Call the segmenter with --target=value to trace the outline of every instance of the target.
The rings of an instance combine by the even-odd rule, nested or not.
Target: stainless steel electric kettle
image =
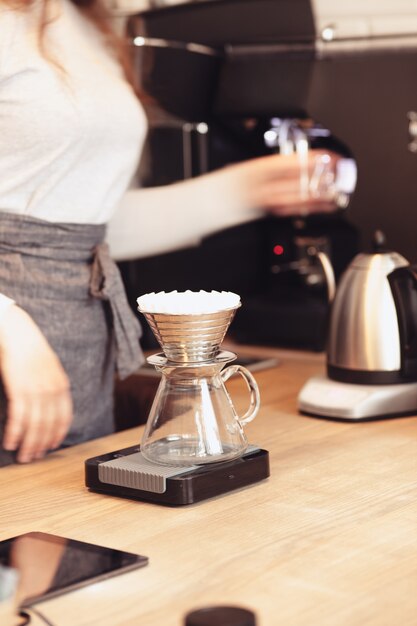
[[[347,383],[370,385],[380,385],[413,382],[417,381],[417,270],[409,265],[408,261],[396,252],[388,251],[378,244],[374,254],[360,254],[355,257],[341,278],[332,307],[329,330],[327,354],[327,374],[330,379]]]

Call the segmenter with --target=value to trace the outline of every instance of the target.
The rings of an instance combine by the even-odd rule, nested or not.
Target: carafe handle
[[[258,386],[255,379],[247,369],[241,365],[235,364],[227,367],[220,372],[221,377],[224,383],[231,377],[236,374],[240,374],[245,381],[250,392],[250,402],[249,407],[245,414],[242,417],[238,416],[238,419],[241,425],[245,425],[254,419],[258,412],[260,407],[260,395]]]

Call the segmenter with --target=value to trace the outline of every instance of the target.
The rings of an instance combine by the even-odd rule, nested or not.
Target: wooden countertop
[[[323,370],[323,356],[284,352],[278,367],[256,373],[263,400],[260,414],[246,429],[249,440],[271,451],[271,477],[262,483],[201,503],[181,508],[170,508],[91,493],[84,487],[84,459],[140,442],[141,427],[62,451],[32,465],[7,467],[1,470],[0,519],[0,539],[37,530],[144,554],[150,558],[149,566],[45,602],[37,607],[57,626],[182,626],[185,612],[209,604],[237,604],[255,610],[259,626],[416,625],[417,616],[417,417],[362,423],[340,423],[297,415],[296,396],[306,379]],[[238,404],[247,392],[237,379],[228,388]]]

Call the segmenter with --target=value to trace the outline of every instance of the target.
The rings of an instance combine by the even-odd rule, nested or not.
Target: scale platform
[[[115,496],[173,506],[192,504],[210,498],[256,483],[269,477],[270,473],[268,452],[255,446],[249,446],[243,457],[230,461],[210,464],[181,467],[161,465],[147,461],[140,451],[140,446],[132,446],[85,460],[85,484],[92,491]]]
[[[371,385],[353,384],[335,381],[323,376],[319,376],[309,379],[300,392],[298,398],[298,409],[303,413],[317,417],[354,421],[399,417],[417,413],[417,383],[392,384],[388,385]]]

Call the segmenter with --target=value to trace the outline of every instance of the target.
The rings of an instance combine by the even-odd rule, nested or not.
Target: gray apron
[[[118,268],[110,257],[107,245],[104,241],[105,225],[90,225],[53,223],[29,217],[0,212],[0,292],[10,297],[34,319],[58,356],[70,380],[74,412],[74,419],[63,445],[67,446],[111,433],[113,429],[113,391],[115,368],[121,379],[134,372],[144,361],[139,342],[141,332],[139,323],[128,303]],[[2,440],[7,408],[7,401],[1,385],[0,394],[0,442]],[[15,453],[4,451],[0,443],[0,466],[14,462]]]

